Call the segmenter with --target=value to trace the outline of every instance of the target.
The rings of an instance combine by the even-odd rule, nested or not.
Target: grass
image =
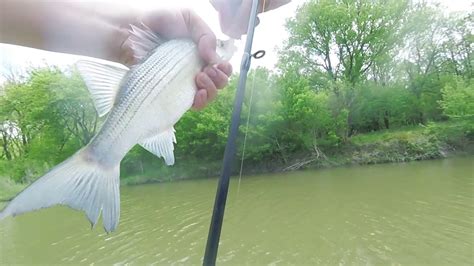
[[[469,129],[468,123],[474,123],[464,120],[455,120],[453,119],[448,121],[432,123],[432,122],[427,125],[407,126],[394,129],[383,130],[369,133],[365,133],[353,136],[350,140],[351,144],[362,146],[394,140],[408,141],[412,141],[418,138],[431,136],[434,137],[450,137],[459,139],[463,137],[454,135],[467,134],[465,131]]]
[[[386,130],[353,136],[346,150],[342,155],[342,159],[348,160],[353,163],[360,164],[370,164],[392,162],[399,162],[443,158],[457,154],[467,153],[472,155],[473,137],[473,125],[472,121],[460,119],[458,120],[453,119],[449,121],[432,123],[426,125],[422,125],[399,128],[392,130]]]
[[[400,139],[407,140],[412,139],[423,134],[426,129],[426,126],[422,125],[416,126],[408,126],[400,128],[394,129],[389,129],[368,133],[361,134],[351,137],[351,142],[356,145],[363,145],[370,144],[387,141],[395,139]]]

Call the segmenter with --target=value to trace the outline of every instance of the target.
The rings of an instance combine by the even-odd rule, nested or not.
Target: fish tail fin
[[[104,229],[108,232],[114,231],[118,224],[120,213],[119,170],[119,165],[112,167],[105,167],[90,157],[86,147],[68,159],[51,170],[20,193],[10,202],[0,214],[0,219],[60,204],[69,206],[75,209],[84,211],[93,227],[97,222],[102,211]]]

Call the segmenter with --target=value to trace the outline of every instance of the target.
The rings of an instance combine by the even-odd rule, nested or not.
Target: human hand
[[[222,32],[234,39],[238,39],[247,32],[250,14],[253,0],[211,0],[211,3],[214,7],[219,13],[220,24]],[[261,0],[259,8],[259,13],[264,12],[275,9],[292,1],[290,0]]]
[[[152,13],[146,14],[137,18],[138,21],[142,22],[152,30],[165,38],[171,39],[176,38],[191,38],[197,45],[198,51],[200,56],[208,65],[196,76],[195,80],[198,90],[195,96],[193,107],[198,110],[203,108],[216,97],[217,91],[225,87],[232,72],[232,65],[228,62],[220,62],[216,50],[216,37],[212,31],[204,21],[196,14],[192,10],[183,9],[179,10],[158,10]],[[129,65],[135,64],[131,44],[125,41],[123,45],[123,57],[120,61],[124,62]]]

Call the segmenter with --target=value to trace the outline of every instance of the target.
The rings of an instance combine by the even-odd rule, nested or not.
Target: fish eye
[[[221,48],[224,47],[224,42],[221,40],[217,40],[217,47]]]

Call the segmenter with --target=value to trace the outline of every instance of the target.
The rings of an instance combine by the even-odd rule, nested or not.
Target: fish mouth
[[[216,51],[221,60],[225,61],[229,61],[237,50],[238,49],[235,43],[236,39],[230,38],[225,40],[221,39],[218,39],[216,45]]]

